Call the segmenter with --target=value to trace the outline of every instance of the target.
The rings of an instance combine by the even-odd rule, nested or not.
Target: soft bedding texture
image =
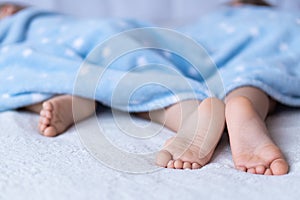
[[[267,121],[270,133],[285,155],[290,166],[289,174],[282,176],[265,176],[248,174],[235,170],[232,159],[227,136],[223,137],[211,162],[200,170],[178,170],[162,169],[152,173],[140,174],[132,174],[116,171],[101,164],[89,153],[81,143],[74,127],[61,136],[54,138],[47,138],[38,134],[36,127],[38,116],[33,114],[11,111],[0,113],[0,144],[1,155],[0,160],[0,199],[18,200],[25,199],[36,200],[43,199],[56,200],[71,199],[75,200],[96,199],[128,200],[133,199],[206,199],[225,200],[240,199],[247,200],[260,199],[269,200],[298,199],[300,194],[299,188],[300,182],[300,132],[300,109],[280,108]],[[165,129],[155,139],[139,140],[133,141],[131,137],[124,135],[116,126],[109,110],[104,113],[98,113],[98,119],[103,125],[106,130],[106,137],[121,149],[131,152],[146,152],[158,150],[167,138],[174,134]],[[88,120],[81,126],[87,126],[92,121]]]

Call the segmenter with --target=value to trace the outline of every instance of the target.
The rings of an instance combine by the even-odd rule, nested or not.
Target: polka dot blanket
[[[132,51],[120,56],[107,66],[102,65],[110,59],[115,50],[108,45],[95,59],[90,56],[96,48],[116,35],[128,30],[153,26],[146,23],[130,19],[79,19],[74,17],[52,12],[40,10],[36,8],[28,8],[14,15],[0,21],[0,111],[18,108],[40,102],[58,94],[73,94],[95,99],[105,105],[132,112],[145,111],[165,107],[178,101],[194,98],[201,100],[212,95],[222,98],[231,91],[241,86],[252,86],[260,88],[277,101],[287,105],[300,106],[300,36],[300,14],[282,11],[269,7],[242,6],[236,7],[230,7],[226,6],[216,12],[209,14],[190,25],[176,29],[178,33],[183,34],[194,41],[203,48],[218,70],[211,76],[220,75],[220,80],[215,87],[224,88],[223,92],[212,94],[207,84],[207,80],[187,59],[168,51],[148,48]],[[133,38],[125,38],[120,47],[129,46],[139,46]],[[167,46],[177,45],[163,40],[163,36],[157,38],[160,43],[168,42]],[[97,81],[91,81],[99,71],[103,72],[101,79],[97,77]],[[182,47],[187,55],[195,53],[191,49]],[[78,85],[78,77],[84,77],[82,83]],[[203,73],[208,69],[200,69]],[[199,61],[205,63],[205,59]],[[81,67],[87,63],[87,67]]]

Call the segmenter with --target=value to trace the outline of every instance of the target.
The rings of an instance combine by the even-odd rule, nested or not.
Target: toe
[[[43,135],[49,137],[53,137],[57,135],[58,134],[55,128],[53,127],[48,127],[43,131]]]
[[[248,167],[247,172],[252,174],[256,174],[256,172],[255,168],[249,168]]]
[[[48,118],[52,118],[52,112],[50,111],[46,111],[46,117]]]
[[[39,123],[38,128],[41,133],[43,133],[44,129],[45,130],[47,126],[45,124],[41,123]]]
[[[183,169],[192,169],[192,164],[189,162],[184,162],[183,165]]]
[[[270,171],[272,170],[268,168],[268,170],[267,168],[264,174],[265,175],[273,175],[272,171]]]
[[[247,168],[243,166],[237,166],[236,169],[244,172],[247,172]]]
[[[171,168],[174,169],[175,168],[174,165],[174,160],[170,160],[167,165],[167,168]]]
[[[169,152],[165,150],[161,150],[157,155],[156,160],[156,164],[161,167],[167,167],[169,161],[172,160],[172,156]]]
[[[45,110],[42,109],[40,112],[40,116],[45,117],[46,117]]]
[[[174,167],[177,169],[182,169],[183,168],[183,164],[182,160],[176,160],[174,163]]]
[[[50,124],[50,119],[49,119],[45,117],[41,117],[40,120],[41,123],[46,125]]]
[[[287,163],[284,159],[280,158],[281,159],[277,159],[272,162],[270,168],[273,173],[273,175],[280,175],[287,174],[288,172],[288,168],[289,168]]]
[[[48,110],[41,110],[40,115],[43,117],[52,118],[52,112]]]
[[[42,117],[51,118],[52,116],[52,112],[48,110],[41,110],[40,114]]]
[[[192,163],[192,169],[198,169],[202,167],[200,164],[196,163]]]
[[[45,101],[47,102],[44,102],[42,106],[43,106],[43,109],[51,111],[53,110],[53,106],[52,103],[48,102],[50,101]]]
[[[255,169],[256,173],[259,174],[263,175],[264,174],[266,170],[265,166],[261,165],[259,167],[258,165]]]

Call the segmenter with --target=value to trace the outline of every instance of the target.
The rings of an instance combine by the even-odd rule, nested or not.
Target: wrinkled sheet
[[[0,192],[0,199],[18,200],[25,199],[50,199],[62,200],[71,198],[75,200],[94,199],[143,199],[171,199],[175,198],[188,199],[222,199],[226,200],[239,199],[249,200],[258,199],[272,200],[287,199],[298,199],[300,182],[300,132],[300,109],[281,108],[275,115],[270,116],[267,122],[271,134],[276,143],[280,146],[290,165],[290,173],[284,176],[274,177],[247,174],[234,169],[227,136],[223,137],[211,162],[200,170],[178,170],[162,169],[152,173],[140,174],[131,174],[114,170],[105,166],[93,157],[81,143],[74,126],[63,135],[53,138],[47,138],[38,134],[36,128],[38,121],[38,116],[30,113],[20,113],[12,111],[0,113]],[[124,150],[131,152],[146,152],[158,150],[167,138],[174,134],[165,129],[154,139],[139,140],[135,141],[121,133],[115,125],[110,110],[103,113],[98,113],[98,120],[102,122],[106,132],[105,136],[115,145]],[[87,126],[91,121],[87,120],[80,125]],[[134,119],[141,124],[146,122]]]

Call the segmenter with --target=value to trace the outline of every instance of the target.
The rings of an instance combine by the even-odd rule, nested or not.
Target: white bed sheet
[[[269,129],[275,141],[282,149],[290,165],[290,171],[288,175],[275,177],[269,176],[253,175],[241,172],[234,169],[227,137],[223,137],[210,164],[198,170],[178,170],[162,169],[152,173],[142,174],[131,174],[114,170],[103,165],[92,156],[81,143],[74,127],[61,136],[53,138],[47,138],[39,135],[36,130],[38,119],[37,115],[12,111],[0,113],[0,200],[31,199],[57,200],[70,199],[74,200],[97,199],[185,199],[206,199],[226,200],[241,199],[245,200],[262,199],[266,200],[287,199],[299,199],[300,193],[300,123],[300,109],[281,108],[275,115],[269,117],[268,122]],[[106,133],[114,144],[129,151],[143,151],[159,149],[165,139],[171,136],[171,132],[166,129],[153,140],[133,141],[129,138],[122,136],[114,126],[113,118],[110,111],[98,114],[98,119],[104,122]],[[82,127],[89,125],[89,120],[81,123]]]

